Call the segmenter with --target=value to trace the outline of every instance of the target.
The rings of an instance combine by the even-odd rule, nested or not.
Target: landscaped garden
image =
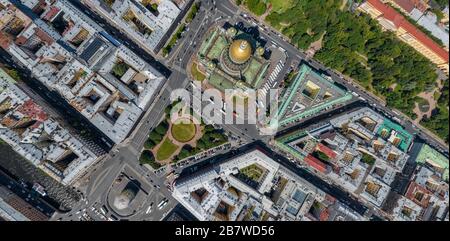
[[[175,145],[170,139],[166,138],[162,144],[159,147],[156,153],[156,157],[157,161],[162,161],[167,159],[171,157],[179,147],[180,146]]]
[[[170,110],[172,110],[176,103],[175,103],[166,108],[166,118],[155,128],[149,134],[147,141],[145,142],[144,149],[141,155],[140,162],[142,164],[147,164],[156,169],[157,169],[164,165],[181,160],[226,143],[228,141],[222,130],[216,130],[213,126],[204,124],[205,123],[197,124],[194,121],[188,122],[186,118],[180,119],[172,123],[169,117]],[[186,107],[182,111],[186,112]]]
[[[246,167],[239,170],[239,173],[235,176],[239,179],[248,185],[256,189],[260,184],[261,179],[263,176],[266,170],[262,167],[256,164],[252,164],[252,165]]]
[[[418,104],[419,110],[424,113],[428,112],[430,109],[430,102],[427,100],[420,97],[417,97],[416,100]]]
[[[326,162],[330,160],[330,158],[324,153],[318,150],[314,152],[313,155],[314,156],[319,159]]]
[[[161,167],[161,165],[157,162],[155,160],[154,156],[152,152],[148,150],[144,150],[142,154],[141,155],[140,160],[139,160],[141,164],[147,164],[151,166],[152,168],[157,169]]]
[[[371,166],[375,164],[376,160],[374,157],[368,154],[364,153],[362,153],[362,156],[361,160],[362,162],[367,164]]]
[[[204,81],[206,78],[206,76],[198,70],[198,65],[197,63],[193,63],[191,69],[191,73],[194,79],[194,80],[199,81]]]
[[[263,175],[265,170],[257,165],[255,164],[253,164],[240,170],[240,173],[250,179],[256,182],[259,182],[260,179]]]
[[[173,160],[176,161],[182,160],[188,157],[193,156],[199,153],[213,148],[224,144],[228,141],[222,130],[215,129],[212,125],[206,125],[202,124],[202,137],[196,142],[195,147],[189,144],[184,145],[179,154]]]
[[[126,72],[129,68],[129,67],[125,62],[121,61],[120,61],[116,63],[112,69],[111,73],[117,78],[120,79]]]

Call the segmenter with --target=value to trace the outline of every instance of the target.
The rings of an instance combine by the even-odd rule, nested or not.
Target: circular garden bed
[[[171,129],[171,133],[174,139],[179,142],[184,143],[190,142],[196,135],[196,128],[195,124],[191,122],[189,123],[184,123],[178,122],[180,123],[174,124],[172,125]]]

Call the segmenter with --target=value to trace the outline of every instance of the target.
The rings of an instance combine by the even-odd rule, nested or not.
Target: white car
[[[161,201],[158,205],[157,208],[161,210],[168,202],[169,201],[165,198],[162,200]]]
[[[159,208],[160,210],[164,208],[168,203],[168,199],[167,201],[164,201],[160,207],[159,205]]]

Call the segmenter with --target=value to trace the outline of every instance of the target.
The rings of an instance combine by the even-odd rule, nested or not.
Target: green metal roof
[[[423,145],[416,159],[417,164],[418,163],[423,164],[427,162],[440,167],[440,168],[445,169],[444,173],[443,174],[443,178],[448,181],[449,175],[449,159],[439,152],[428,145]]]

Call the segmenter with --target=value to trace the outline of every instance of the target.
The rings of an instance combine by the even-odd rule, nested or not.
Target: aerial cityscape
[[[0,0],[0,221],[449,221],[449,6],[446,0]]]

